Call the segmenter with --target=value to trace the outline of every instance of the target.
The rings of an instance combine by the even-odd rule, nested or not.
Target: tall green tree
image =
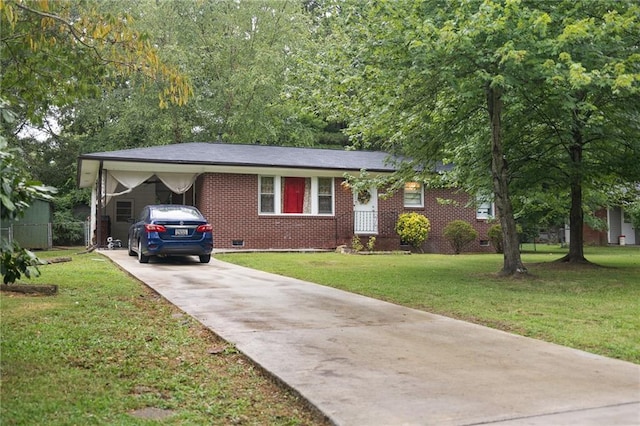
[[[493,192],[504,235],[504,274],[516,274],[524,270],[519,253],[512,198],[513,191],[525,193],[529,181],[544,181],[557,192],[572,190],[572,205],[582,203],[578,182],[597,181],[617,171],[622,179],[630,159],[638,158],[637,141],[637,68],[637,6],[630,2],[595,2],[483,1],[455,2],[428,0],[417,2],[407,1],[333,2],[320,14],[329,25],[317,26],[328,33],[326,48],[314,58],[303,58],[315,83],[320,82],[325,91],[313,87],[322,110],[341,116],[350,123],[348,130],[355,142],[368,146],[376,146],[411,157],[425,171],[436,160],[445,159],[456,163],[456,184],[474,193]],[[617,155],[596,157],[608,164],[597,172],[583,162],[585,141],[605,154],[609,146]],[[605,58],[591,77],[577,59],[584,55]],[[581,215],[571,215],[572,229],[582,231]],[[607,99],[606,107],[594,114],[597,99]],[[600,89],[586,99],[584,90],[589,84]],[[599,138],[585,138],[585,132],[604,122],[592,135]],[[581,233],[571,242],[581,247]],[[586,123],[584,119],[593,116],[594,122]],[[624,117],[633,122],[623,126]],[[604,48],[607,55],[597,55]]]
[[[547,186],[567,195],[570,200],[568,210],[570,233],[569,253],[562,260],[575,263],[586,262],[583,249],[583,225],[585,221],[586,193],[595,194],[600,192],[602,200],[611,199],[615,192],[610,189],[617,184],[625,186],[640,181],[640,122],[640,47],[637,40],[640,29],[640,6],[637,2],[599,0],[591,2],[575,2],[571,1],[531,3],[540,10],[547,24],[544,38],[537,42],[538,51],[527,51],[524,62],[530,69],[531,79],[522,83],[521,95],[528,107],[530,138],[528,146],[519,147],[520,157],[528,161],[519,161],[527,176],[542,176]],[[535,162],[527,160],[533,152],[536,158]]]
[[[185,105],[192,94],[189,80],[177,67],[162,60],[147,36],[133,27],[134,18],[123,9],[106,9],[106,4],[94,1],[67,1],[61,2],[39,1],[0,0],[0,57],[2,73],[0,77],[0,98],[7,103],[4,107],[16,114],[17,119],[9,123],[3,120],[2,125],[10,145],[21,147],[29,160],[25,165],[33,176],[61,188],[74,188],[76,158],[82,147],[78,138],[61,136],[50,130],[49,120],[65,126],[68,122],[68,117],[86,113],[86,108],[78,109],[82,100],[100,98],[120,83],[129,87],[131,92],[140,91],[150,97],[153,111],[164,111],[175,106]],[[112,103],[110,113],[108,106],[92,117],[95,121],[85,120],[79,125],[81,134],[90,133],[103,122],[118,122],[120,118],[112,113],[117,106]],[[25,137],[23,130],[33,126],[45,129],[38,137]],[[94,148],[104,146],[104,141],[95,140]]]
[[[156,50],[145,35],[131,29],[132,19],[130,15],[118,13],[104,13],[97,1],[46,1],[2,0],[0,4],[0,35],[2,74],[0,78],[2,97],[15,110],[32,121],[39,121],[50,112],[50,108],[66,106],[79,98],[97,94],[100,90],[100,83],[115,75],[126,77],[136,74],[142,75],[149,81],[162,82],[162,89],[158,94],[158,102],[162,105],[186,103],[191,93],[189,81],[173,67],[160,60]]]
[[[510,275],[525,272],[518,248],[518,240],[509,191],[511,175],[506,155],[505,138],[512,132],[503,119],[511,104],[509,70],[517,65],[518,58],[502,47],[509,41],[519,37],[517,29],[523,25],[530,25],[537,19],[529,11],[495,4],[479,7],[479,2],[458,3],[433,1],[417,2],[383,2],[344,4],[336,10],[330,36],[330,51],[315,60],[323,67],[315,71],[329,91],[321,95],[329,100],[323,107],[345,115],[351,124],[349,130],[356,139],[409,157],[425,170],[442,158],[459,159],[477,151],[481,153],[480,174],[467,179],[461,184],[476,192],[493,192],[504,235],[504,261],[502,273]],[[509,20],[501,19],[508,8]]]
[[[248,143],[257,142],[284,145],[298,144],[307,145],[313,143],[316,123],[312,123],[287,100],[285,87],[289,74],[294,66],[293,55],[303,44],[306,34],[307,20],[299,1],[274,1],[265,0],[209,2],[169,1],[139,3],[141,24],[152,34],[164,57],[180,64],[182,70],[189,75],[194,84],[194,100],[185,111],[189,118],[185,139],[216,140],[221,136],[225,141]]]
[[[107,10],[126,10],[134,19],[135,28],[147,33],[161,58],[175,64],[193,83],[193,97],[187,105],[159,109],[152,90],[141,91],[128,79],[112,79],[97,98],[84,100],[64,112],[65,136],[81,138],[87,150],[106,150],[192,141],[213,141],[223,139],[230,142],[290,145],[308,145],[316,142],[324,122],[300,110],[287,98],[287,80],[295,64],[291,59],[294,52],[303,46],[307,18],[303,15],[300,3],[293,1],[276,2],[264,1],[219,2],[147,1],[134,2],[113,0],[100,3]]]

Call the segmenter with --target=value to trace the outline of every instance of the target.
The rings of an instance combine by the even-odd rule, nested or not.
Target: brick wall
[[[479,233],[478,239],[470,244],[464,251],[469,252],[495,252],[494,247],[481,246],[480,240],[488,240],[487,231],[493,224],[485,220],[477,220],[475,206],[466,207],[467,203],[472,200],[468,194],[446,189],[430,189],[425,191],[424,198],[424,207],[418,208],[404,208],[403,195],[401,191],[386,200],[381,200],[379,204],[381,212],[384,209],[403,212],[416,212],[424,215],[430,220],[431,228],[427,241],[422,246],[423,251],[429,253],[453,253],[450,243],[443,237],[443,230],[448,223],[454,220],[463,220],[469,222]],[[398,247],[401,241],[397,237],[394,242]],[[448,200],[448,203],[439,202],[439,200]]]
[[[343,178],[335,178],[334,189],[335,216],[274,215],[258,215],[258,175],[209,173],[200,176],[196,184],[196,205],[213,226],[214,247],[220,249],[240,248],[251,249],[300,249],[304,248],[331,249],[343,244],[350,245],[353,234],[353,200],[351,191],[341,186]],[[396,250],[400,248],[400,240],[393,229],[398,215],[404,211],[415,211],[425,215],[430,220],[432,228],[428,239],[423,248],[425,252],[451,253],[452,249],[442,235],[443,227],[452,220],[461,219],[470,222],[480,233],[479,239],[470,245],[466,251],[493,252],[493,247],[480,247],[480,240],[487,240],[487,230],[490,225],[484,220],[475,220],[475,207],[464,207],[469,199],[468,195],[447,190],[428,190],[425,195],[425,208],[405,209],[403,205],[403,194],[399,192],[387,199],[379,199],[379,234],[376,238],[376,250]],[[456,204],[445,205],[437,202],[437,198],[454,200]],[[366,244],[367,238],[363,236],[362,241]]]
[[[590,228],[586,223],[583,227],[583,238],[584,244],[588,245],[605,246],[608,244],[608,235],[606,231],[601,231]],[[607,220],[607,213],[606,209],[602,209],[595,212],[595,216],[603,220],[606,224]],[[615,238],[615,242],[617,242],[617,235]]]
[[[220,174],[205,174],[199,178],[197,185],[198,189],[197,206],[213,226],[214,248],[277,249],[300,249],[304,248],[331,249],[342,243],[337,239],[337,217],[331,216],[281,215],[258,215],[258,175]],[[335,208],[339,215],[351,208],[350,193],[340,186],[342,179],[336,178],[334,184]],[[234,245],[234,241],[237,243],[242,242],[242,246]]]

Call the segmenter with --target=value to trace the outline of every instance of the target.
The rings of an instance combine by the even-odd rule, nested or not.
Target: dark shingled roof
[[[384,152],[360,151],[256,145],[213,143],[184,143],[178,144],[86,154],[80,156],[80,160],[104,160],[182,164],[191,164],[235,166],[273,167],[357,171],[363,169],[374,172],[392,172],[396,170],[389,154]]]

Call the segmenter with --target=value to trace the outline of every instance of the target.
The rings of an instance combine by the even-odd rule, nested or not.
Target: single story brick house
[[[392,174],[395,170],[388,153],[377,152],[219,143],[185,143],[179,144],[85,154],[78,158],[78,185],[82,188],[92,188],[91,220],[96,240],[103,246],[109,236],[126,244],[128,227],[146,204],[173,203],[195,205],[214,226],[214,249],[333,249],[341,245],[350,245],[355,234],[365,243],[371,235],[376,237],[375,248],[381,250],[401,249],[401,242],[394,229],[398,216],[404,212],[418,212],[430,218],[432,229],[423,248],[425,252],[451,253],[451,249],[442,234],[444,226],[452,220],[461,219],[471,223],[480,236],[467,250],[492,252],[487,234],[493,210],[491,205],[474,205],[474,196],[449,189],[425,189],[420,182],[411,182],[388,198],[380,198],[378,189],[373,187],[356,195],[345,183],[345,174],[359,175],[363,169],[371,176]]]

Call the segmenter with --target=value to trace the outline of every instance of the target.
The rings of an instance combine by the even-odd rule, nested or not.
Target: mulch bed
[[[40,295],[54,295],[58,293],[58,286],[53,284],[49,285],[22,284],[21,284],[0,284],[0,291],[9,292],[13,292],[25,294]]]

